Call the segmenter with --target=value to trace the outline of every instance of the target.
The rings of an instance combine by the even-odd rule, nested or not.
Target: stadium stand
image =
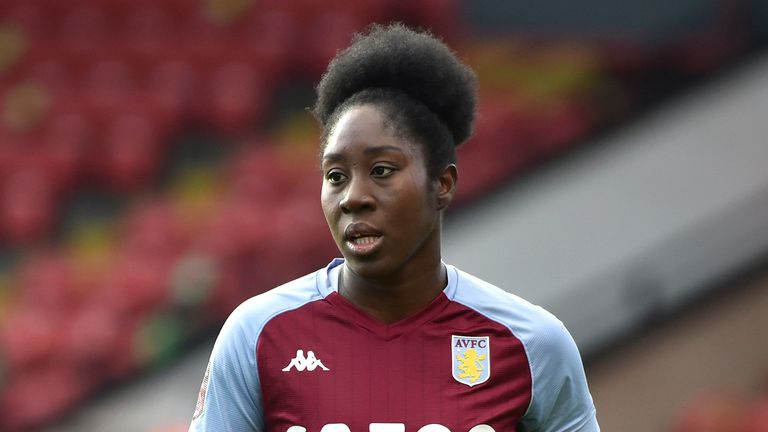
[[[494,31],[463,2],[451,0],[408,1],[300,0],[292,1],[80,0],[65,3],[54,0],[0,1],[0,94],[2,98],[0,133],[0,412],[0,430],[29,430],[56,420],[100,392],[174,359],[182,349],[212,331],[241,300],[323,264],[334,252],[316,201],[320,181],[306,174],[316,171],[315,129],[307,115],[278,113],[286,89],[298,82],[313,84],[337,49],[370,23],[397,20],[428,28],[453,43],[478,73],[482,92],[478,133],[460,153],[462,169],[475,175],[463,177],[457,206],[465,206],[521,175],[584,144],[587,138],[623,122],[674,89],[710,74],[753,46],[756,36],[734,31],[731,17],[708,26],[709,31],[685,33],[662,47],[632,39],[619,43],[598,38],[583,41]],[[77,206],[108,207],[103,218],[84,217]],[[753,424],[765,424],[765,403],[751,413]],[[191,164],[182,160],[197,149],[204,153]],[[659,75],[673,75],[675,85],[659,84]],[[680,431],[701,430],[682,425]]]

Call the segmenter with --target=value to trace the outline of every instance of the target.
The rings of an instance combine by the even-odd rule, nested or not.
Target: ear
[[[451,203],[455,194],[458,178],[458,171],[455,164],[448,164],[442,171],[436,180],[436,201],[438,210],[445,210]]]

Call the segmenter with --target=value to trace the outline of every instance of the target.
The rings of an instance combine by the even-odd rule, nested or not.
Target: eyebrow
[[[403,150],[397,146],[389,145],[383,145],[377,146],[369,147],[364,150],[364,154],[367,155],[383,153],[390,151],[393,151],[399,153],[404,154]]]
[[[402,154],[406,153],[400,148],[396,146],[390,145],[381,145],[377,146],[368,147],[362,152],[366,155],[380,154],[393,151]],[[345,160],[346,158],[343,154],[339,153],[328,153],[323,156],[323,161],[336,161]]]

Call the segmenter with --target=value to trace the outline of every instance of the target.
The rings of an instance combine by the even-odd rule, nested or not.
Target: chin
[[[377,279],[386,278],[394,273],[394,269],[390,266],[380,260],[369,258],[360,259],[360,257],[352,256],[351,257],[345,256],[345,264],[353,273],[360,277],[368,279]]]

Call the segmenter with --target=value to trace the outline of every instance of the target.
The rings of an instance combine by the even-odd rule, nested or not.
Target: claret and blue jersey
[[[344,260],[336,259],[323,269],[246,301],[228,318],[215,345],[203,384],[190,431],[359,432],[382,432],[599,431],[577,347],[563,325],[548,312],[447,264],[448,283],[443,293],[419,313],[388,326],[362,312],[337,292],[337,281]]]

